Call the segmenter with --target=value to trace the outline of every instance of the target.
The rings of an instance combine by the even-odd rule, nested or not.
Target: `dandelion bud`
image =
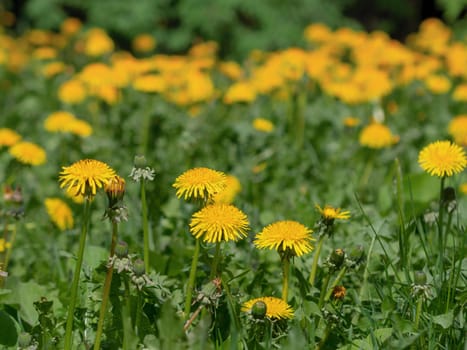
[[[258,319],[262,319],[265,317],[267,310],[267,306],[265,302],[261,301],[257,301],[252,307],[251,309],[251,313],[254,318]]]
[[[124,241],[119,241],[116,246],[115,249],[115,253],[117,257],[121,259],[127,257],[128,253],[128,244]]]
[[[135,275],[140,276],[144,274],[145,272],[145,266],[144,261],[140,259],[136,259],[133,265],[133,273],[134,271]]]
[[[329,261],[335,269],[339,269],[342,265],[344,261],[345,255],[345,253],[343,249],[338,248],[332,252],[330,256]]]
[[[26,348],[31,344],[32,338],[31,334],[30,334],[26,332],[23,332],[19,334],[18,339],[18,346],[21,350],[21,348]]]
[[[337,300],[341,300],[345,297],[346,293],[346,288],[343,286],[338,286],[340,285],[333,287],[332,295],[333,299]]]
[[[113,205],[122,200],[125,192],[125,180],[116,174],[105,186],[104,188],[109,200],[109,207],[113,207]]]
[[[415,271],[414,276],[414,284],[417,285],[425,285],[427,281],[427,277],[425,273],[422,271]]]
[[[138,155],[134,157],[134,167],[137,168],[145,168],[147,164],[147,163],[146,159],[144,155]]]

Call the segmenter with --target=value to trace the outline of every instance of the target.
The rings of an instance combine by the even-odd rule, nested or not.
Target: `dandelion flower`
[[[273,131],[274,129],[274,124],[270,121],[266,119],[262,118],[255,118],[253,122],[253,127],[257,130],[265,133],[269,133]]]
[[[449,124],[448,129],[450,135],[453,136],[455,142],[460,145],[465,146],[467,146],[467,114],[462,114],[464,115],[459,115],[453,118]]]
[[[58,198],[46,198],[44,202],[45,206],[46,206],[47,212],[51,220],[60,230],[64,231],[64,230],[72,228],[74,223],[71,209],[68,206],[65,202]]]
[[[300,223],[295,221],[286,220],[284,221],[279,221],[266,226],[261,232],[257,234],[254,243],[257,248],[262,249],[266,248],[269,249],[275,249],[279,252],[287,251],[288,250],[295,256],[300,256],[310,252],[314,249],[311,242],[315,240],[311,237],[312,230],[308,228]]]
[[[44,123],[44,127],[47,131],[52,132],[67,132],[69,123],[73,122],[75,120],[75,116],[69,112],[63,111],[57,111],[52,113],[45,119]]]
[[[106,163],[91,159],[83,159],[85,160],[80,160],[67,167],[62,167],[59,180],[61,188],[67,187],[76,189],[75,195],[81,194],[87,196],[92,195],[93,197],[96,193],[97,188],[101,188],[116,175],[114,170],[109,167]]]
[[[43,164],[46,162],[46,154],[45,150],[41,147],[31,142],[19,142],[14,145],[9,149],[9,153],[13,156],[20,162],[26,164],[34,165],[35,166]]]
[[[370,148],[377,149],[388,147],[398,142],[399,137],[392,134],[390,129],[386,126],[382,124],[375,122],[366,126],[361,132],[359,138],[359,143],[363,146]]]
[[[65,195],[73,200],[73,202],[78,203],[76,204],[81,204],[83,203],[85,199],[83,195],[79,193],[77,195],[77,190],[75,187],[71,186],[72,187],[67,187],[65,191]]]
[[[145,53],[152,51],[156,46],[156,41],[154,37],[152,35],[148,34],[141,34],[137,36],[132,40],[132,47],[134,51]]]
[[[60,101],[65,103],[72,104],[79,104],[85,99],[87,95],[87,91],[85,86],[82,81],[76,79],[72,79],[63,83],[58,90],[58,97]]]
[[[176,195],[179,199],[183,196],[186,201],[189,198],[210,200],[213,195],[223,190],[226,185],[226,175],[222,172],[202,167],[200,168],[194,168],[187,171],[180,175],[172,186],[177,189]]]
[[[236,196],[240,191],[241,189],[241,185],[239,179],[232,175],[227,175],[226,178],[226,187],[222,190],[214,195],[213,198],[213,202],[218,203],[220,203],[231,204],[234,200]]]
[[[210,204],[194,214],[193,214],[190,226],[190,231],[197,239],[203,236],[203,241],[211,243],[215,243],[223,241],[227,241],[231,240],[236,241],[247,236],[246,232],[249,228],[247,216],[240,210],[233,205],[220,203],[222,204]]]
[[[266,306],[266,316],[271,319],[289,319],[293,318],[293,310],[289,304],[283,300],[279,298],[273,297],[259,297],[261,298],[256,298],[245,302],[242,306],[241,310],[244,312],[251,312],[252,309],[257,302],[263,302]]]
[[[78,119],[76,119],[70,123],[68,127],[68,131],[73,134],[82,137],[87,137],[91,135],[93,130],[91,126],[88,122]]]
[[[449,141],[435,141],[422,149],[419,154],[418,162],[422,169],[431,175],[440,177],[451,176],[456,173],[461,173],[467,165],[467,158],[463,148]]]
[[[332,220],[339,219],[346,220],[350,218],[350,212],[348,211],[343,211],[339,208],[335,208],[329,205],[325,205],[322,209],[319,205],[315,205],[316,208],[319,212],[324,220]]]
[[[332,291],[332,295],[333,299],[338,300],[343,300],[346,294],[346,289],[345,287],[341,285],[338,285],[334,287]]]
[[[21,137],[19,134],[12,130],[8,128],[0,128],[0,147],[5,146],[9,147],[14,145],[15,144],[20,141]]]

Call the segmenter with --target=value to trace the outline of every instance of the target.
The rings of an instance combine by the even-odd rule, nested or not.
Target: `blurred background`
[[[451,27],[456,35],[463,37],[467,36],[467,0],[327,0],[257,0],[253,1],[233,0],[107,0],[103,1],[85,0],[1,0],[0,10],[14,14],[14,21],[10,26],[11,30],[19,34],[30,28],[39,28],[53,30],[58,29],[66,17],[77,17],[87,26],[104,28],[122,49],[128,49],[131,44],[131,38],[143,33],[151,34],[157,41],[157,52],[162,53],[183,53],[194,44],[200,41],[213,40],[219,44],[219,54],[221,58],[240,60],[255,49],[264,50],[273,50],[303,45],[303,29],[310,23],[321,22],[333,28],[346,27],[370,31],[381,30],[402,42],[408,34],[417,31],[420,22],[429,17],[436,17],[441,19]]]

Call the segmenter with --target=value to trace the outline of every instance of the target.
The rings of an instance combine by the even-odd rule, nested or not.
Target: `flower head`
[[[377,149],[388,147],[398,142],[399,137],[392,134],[390,129],[386,126],[377,122],[373,122],[362,130],[359,136],[359,143],[363,146],[370,148]]]
[[[339,208],[335,208],[329,205],[325,205],[322,209],[318,204],[314,205],[321,215],[323,219],[327,221],[332,220],[339,219],[346,220],[350,218],[350,212],[348,211],[343,211]]]
[[[261,298],[256,298],[245,302],[242,306],[241,310],[244,312],[251,312],[252,309],[257,302],[263,302],[266,306],[266,317],[273,319],[289,319],[293,318],[293,310],[289,304],[283,300],[279,298],[273,297],[259,297]]]
[[[274,129],[274,125],[270,120],[263,118],[255,118],[253,122],[253,127],[257,130],[265,133],[269,133],[273,131]]]
[[[463,148],[449,141],[436,141],[424,147],[419,153],[418,162],[422,169],[429,173],[431,175],[440,177],[451,176],[456,173],[461,173],[467,165],[467,158]]]
[[[223,241],[227,241],[231,240],[236,241],[247,236],[247,231],[249,227],[247,216],[240,210],[233,205],[225,204],[213,204],[205,207],[199,211],[193,214],[190,226],[190,231],[197,239],[203,236],[203,241],[211,243],[215,243]]]
[[[187,171],[180,175],[172,186],[177,189],[176,194],[178,198],[184,197],[185,200],[192,198],[195,199],[205,199],[206,201],[210,201],[213,195],[223,190],[226,185],[226,175],[222,172],[200,167],[202,168],[194,168]]]
[[[227,175],[226,178],[226,187],[218,193],[214,194],[213,199],[214,203],[220,203],[231,204],[234,200],[236,196],[241,190],[241,184],[237,177],[236,177],[232,175]]]
[[[449,134],[453,137],[455,142],[460,145],[463,146],[467,146],[467,114],[462,114],[464,115],[459,115],[453,118],[450,122],[448,128]]]
[[[45,150],[41,147],[31,142],[27,142],[23,141],[15,144],[9,149],[9,153],[13,156],[20,162],[26,164],[35,165],[40,165],[46,163],[46,154]]]
[[[332,295],[333,299],[337,300],[341,300],[345,297],[346,293],[346,289],[344,286],[338,285],[334,287],[332,291]]]
[[[49,216],[52,221],[60,230],[64,231],[64,230],[72,228],[74,223],[71,209],[68,206],[65,202],[58,198],[46,198],[44,202]]]
[[[60,173],[60,187],[76,188],[75,195],[79,194],[87,196],[95,196],[97,188],[101,188],[111,180],[115,175],[115,171],[103,162],[91,159],[85,159],[76,162],[67,167],[62,167],[63,169]]]
[[[257,248],[262,249],[266,248],[269,249],[275,249],[280,253],[288,251],[295,256],[299,256],[311,252],[313,247],[311,242],[315,239],[311,236],[312,230],[308,228],[300,223],[295,221],[286,220],[284,221],[279,221],[266,226],[261,232],[257,234],[254,243]]]
[[[12,146],[18,142],[20,141],[21,137],[19,134],[12,130],[8,128],[0,128],[0,147],[4,146],[8,146],[8,147]]]

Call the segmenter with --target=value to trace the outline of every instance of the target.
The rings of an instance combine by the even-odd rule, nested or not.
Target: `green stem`
[[[82,226],[79,243],[79,247],[72,285],[71,288],[71,297],[68,312],[66,324],[65,338],[64,347],[65,350],[71,350],[72,348],[73,324],[75,307],[76,307],[77,298],[80,275],[82,265],[88,227],[90,213],[90,209],[91,199],[86,197],[83,213],[83,219]]]
[[[144,257],[145,269],[146,273],[150,273],[149,266],[150,268],[149,251],[149,243],[148,214],[146,197],[145,184],[145,180],[141,178],[141,184],[140,188],[141,192],[142,212],[143,226],[143,230],[144,252]]]
[[[124,275],[125,295],[125,301],[122,307],[122,321],[123,335],[123,339],[122,350],[131,350],[131,333],[132,335],[131,326],[130,303],[130,289],[128,279]]]
[[[289,283],[290,265],[290,261],[288,257],[286,257],[282,260],[283,276],[282,295],[282,300],[286,302],[288,301],[288,293]]]
[[[443,228],[444,214],[444,208],[443,195],[444,189],[445,177],[442,177],[440,183],[440,189],[438,215],[438,260],[437,258],[438,271],[441,271],[439,284],[442,284],[444,280],[444,232]]]
[[[96,335],[94,346],[94,350],[96,350],[100,348],[101,339],[105,317],[106,310],[107,306],[113,273],[113,265],[110,265],[107,270],[106,276],[103,289],[103,296],[100,311],[97,330]],[[114,255],[116,243],[117,243],[118,229],[118,224],[114,222],[112,224],[112,237],[110,251],[110,258]]]
[[[325,297],[329,282],[331,274],[331,273],[329,270],[323,281],[322,286],[320,293],[320,297],[318,305],[320,311],[324,303]]]
[[[376,239],[376,235],[374,235],[371,242],[368,252],[365,267],[363,278],[363,281],[360,288],[359,295],[359,300],[362,300],[365,289],[369,275],[369,269],[370,261],[372,253]]]
[[[309,283],[313,286],[315,281],[316,276],[319,257],[322,247],[324,240],[325,235],[321,235],[319,238],[318,244],[315,251],[312,264],[311,271],[309,279]]]
[[[414,329],[417,330],[418,330],[419,326],[420,318],[422,310],[423,302],[423,297],[419,296],[417,303],[416,314],[415,313]]]
[[[196,239],[195,244],[195,249],[192,261],[186,293],[185,306],[184,312],[185,314],[185,318],[188,319],[189,317],[191,306],[192,296],[195,280],[199,254],[200,250],[200,244],[199,239]]]
[[[217,270],[219,261],[220,259],[220,242],[218,242],[216,243],[215,254],[213,260],[210,277],[210,280],[212,280],[219,275]]]
[[[346,272],[348,267],[347,266],[343,266],[338,275],[334,280],[327,292],[325,296],[325,297],[324,301],[327,302],[330,298],[334,289],[340,282],[344,276]]]

